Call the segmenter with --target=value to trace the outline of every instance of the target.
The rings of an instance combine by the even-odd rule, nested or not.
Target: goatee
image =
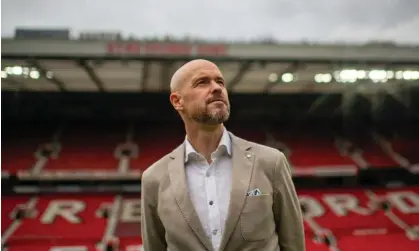
[[[199,115],[192,116],[192,119],[197,122],[202,124],[211,125],[215,125],[220,124],[225,122],[229,119],[230,113],[230,106],[229,108],[228,106],[226,111],[219,111],[215,113],[212,113],[212,114],[207,111]]]

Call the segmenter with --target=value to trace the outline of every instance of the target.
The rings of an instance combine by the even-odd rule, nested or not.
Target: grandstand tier
[[[6,206],[2,213],[3,240],[11,250],[29,251],[29,247],[33,250],[46,251],[59,250],[58,247],[81,247],[74,250],[100,250],[100,243],[117,243],[121,250],[131,251],[140,250],[141,243],[140,198],[136,196],[125,196],[85,194],[22,196],[8,196],[2,199],[2,206]],[[298,193],[304,214],[307,251],[316,251],[329,250],[329,246],[336,246],[342,251],[370,251],[372,245],[378,250],[393,251],[402,246],[404,251],[416,251],[419,244],[419,187],[398,189],[375,189],[371,190],[357,189],[299,190]],[[16,217],[19,210],[26,212],[20,217]]]
[[[368,250],[372,245],[377,250],[391,251],[403,246],[403,250],[415,250],[419,245],[419,236],[417,230],[419,230],[419,188],[402,190],[365,190],[359,189],[351,190],[299,191],[300,200],[305,212],[305,227],[308,250],[319,250],[324,249],[328,242],[341,250],[355,251]],[[388,207],[382,205],[387,202]]]
[[[84,195],[74,194],[72,195],[50,195],[26,197],[7,197],[2,199],[2,204],[7,205],[6,210],[2,211],[2,236],[7,242],[8,250],[23,250],[32,246],[38,250],[59,250],[58,247],[74,247],[78,246],[86,248],[81,250],[101,250],[102,244],[112,240],[116,235],[121,250],[137,250],[141,244],[140,227],[140,199],[136,198],[107,195]],[[16,218],[16,210],[25,210],[24,217]]]
[[[184,141],[185,137],[183,130],[175,130],[162,125],[151,127],[131,127],[127,124],[123,126],[110,124],[100,124],[93,123],[80,125],[76,124],[68,126],[64,129],[57,127],[49,131],[27,128],[14,129],[7,131],[7,137],[2,143],[2,173],[7,172],[13,174],[23,171],[34,174],[45,172],[77,172],[82,173],[100,171],[126,173],[130,171],[143,171],[160,158],[171,151]],[[398,148],[394,148],[395,154],[383,150],[379,142],[370,141],[365,144],[356,144],[346,140],[353,147],[359,150],[351,152],[345,142],[339,141],[337,136],[327,135],[322,132],[312,131],[308,133],[304,131],[289,130],[288,128],[265,131],[259,129],[241,128],[235,126],[227,128],[235,135],[276,148],[284,152],[287,156],[295,176],[330,174],[347,174],[355,175],[359,168],[379,167],[406,167],[396,162],[393,155],[396,154],[403,155],[408,151],[414,152],[416,148],[410,150],[405,146],[402,151],[397,152]],[[416,147],[413,142],[407,141],[406,146]]]

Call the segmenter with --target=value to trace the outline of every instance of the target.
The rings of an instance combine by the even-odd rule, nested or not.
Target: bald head
[[[230,112],[230,105],[227,91],[225,87],[225,81],[219,68],[213,63],[207,60],[199,59],[186,63],[175,72],[171,80],[170,87],[171,88],[170,101],[174,108],[178,111],[185,123],[197,123],[201,124],[214,125],[222,123],[228,119]]]
[[[201,59],[197,59],[188,62],[179,68],[173,75],[171,79],[170,85],[170,89],[172,93],[180,90],[181,89],[185,82],[191,75],[194,71],[200,68],[210,67],[211,68],[219,68],[212,62],[207,60]]]

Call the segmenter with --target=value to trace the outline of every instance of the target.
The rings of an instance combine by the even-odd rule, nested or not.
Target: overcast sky
[[[12,0],[1,0],[1,19],[2,36],[12,35],[15,27],[34,27],[71,28],[73,35],[86,30],[110,30],[121,31],[124,35],[133,34],[139,37],[170,34],[176,36],[189,35],[203,38],[244,39],[254,39],[262,37],[272,37],[277,40],[294,41],[332,42],[336,41],[355,42],[363,42],[371,40],[389,40],[401,43],[419,44],[419,0],[210,0],[204,1],[196,0]]]

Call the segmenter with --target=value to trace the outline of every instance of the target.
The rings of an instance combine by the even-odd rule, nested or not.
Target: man
[[[226,251],[244,251],[249,250],[272,251],[305,251],[304,235],[301,211],[286,158],[278,150],[247,141],[227,132],[223,124],[230,116],[230,105],[224,79],[217,65],[205,60],[195,60],[185,64],[172,76],[170,101],[174,108],[180,115],[184,123],[187,135],[185,141],[176,149],[156,162],[142,174],[142,236],[145,251],[199,251],[203,250]]]

